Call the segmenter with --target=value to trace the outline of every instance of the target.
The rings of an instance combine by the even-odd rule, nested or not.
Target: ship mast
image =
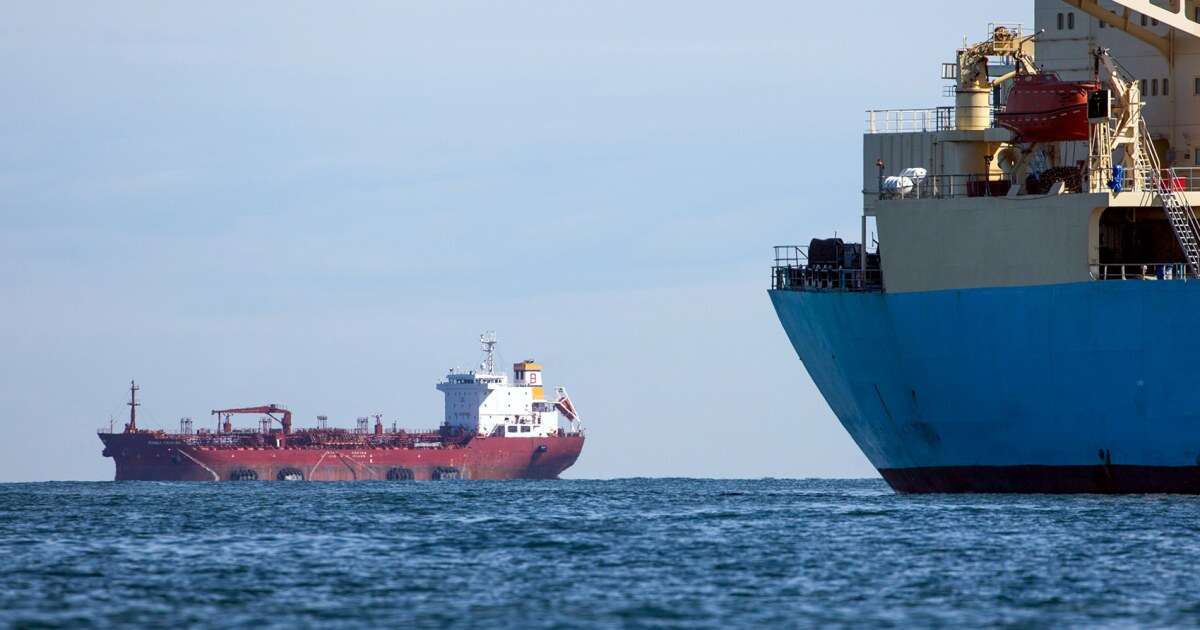
[[[136,392],[140,389],[132,379],[131,381],[130,392],[130,402],[126,404],[130,406],[130,420],[126,428],[126,433],[135,433],[138,431],[136,423],[136,408],[141,404],[136,401]]]
[[[484,356],[483,362],[480,365],[480,371],[484,374],[495,374],[495,347],[497,343],[496,335],[494,331],[488,331],[480,335],[480,340]]]

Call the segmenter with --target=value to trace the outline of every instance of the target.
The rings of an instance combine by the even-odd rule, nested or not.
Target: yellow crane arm
[[[1177,31],[1200,39],[1200,25],[1186,16],[1186,3],[1176,0],[1172,3],[1178,10],[1170,10],[1153,4],[1148,0],[1112,0],[1123,9],[1120,13],[1108,10],[1100,6],[1097,0],[1062,0],[1067,4],[1103,21],[1152,46],[1169,60],[1173,60],[1173,39]],[[1134,11],[1172,27],[1166,36],[1159,35],[1131,18]]]

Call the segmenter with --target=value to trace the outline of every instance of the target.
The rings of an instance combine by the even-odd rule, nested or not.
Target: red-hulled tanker
[[[327,428],[323,416],[317,428],[293,430],[291,412],[277,405],[212,410],[219,420],[216,430],[192,430],[191,420],[182,420],[179,432],[140,429],[137,425],[137,385],[130,384],[130,420],[121,432],[100,431],[105,456],[115,459],[117,480],[213,481],[280,480],[356,481],[360,480],[553,479],[576,462],[583,446],[585,436],[575,409],[562,387],[553,402],[544,400],[540,366],[531,360],[514,364],[514,383],[494,371],[494,335],[482,338],[487,357],[477,372],[451,372],[438,387],[446,396],[445,418],[439,429],[428,431],[387,430],[378,414],[370,431],[367,418],[359,418],[357,429]],[[257,429],[235,429],[231,417],[237,414],[262,414]]]

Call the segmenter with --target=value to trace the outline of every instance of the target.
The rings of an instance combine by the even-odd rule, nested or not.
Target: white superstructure
[[[444,381],[437,385],[437,389],[445,393],[445,425],[487,436],[522,438],[555,436],[561,431],[580,432],[580,421],[564,389],[560,387],[556,389],[556,401],[546,401],[540,366],[531,359],[513,364],[514,378],[510,384],[507,374],[495,373],[495,334],[488,333],[480,337],[485,357],[477,370],[462,372],[451,370]]]

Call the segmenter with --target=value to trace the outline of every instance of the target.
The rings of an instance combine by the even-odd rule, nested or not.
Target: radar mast
[[[484,374],[495,374],[495,347],[497,343],[496,333],[493,331],[488,331],[480,335],[481,348],[484,354],[483,360],[480,365],[480,372]]]

